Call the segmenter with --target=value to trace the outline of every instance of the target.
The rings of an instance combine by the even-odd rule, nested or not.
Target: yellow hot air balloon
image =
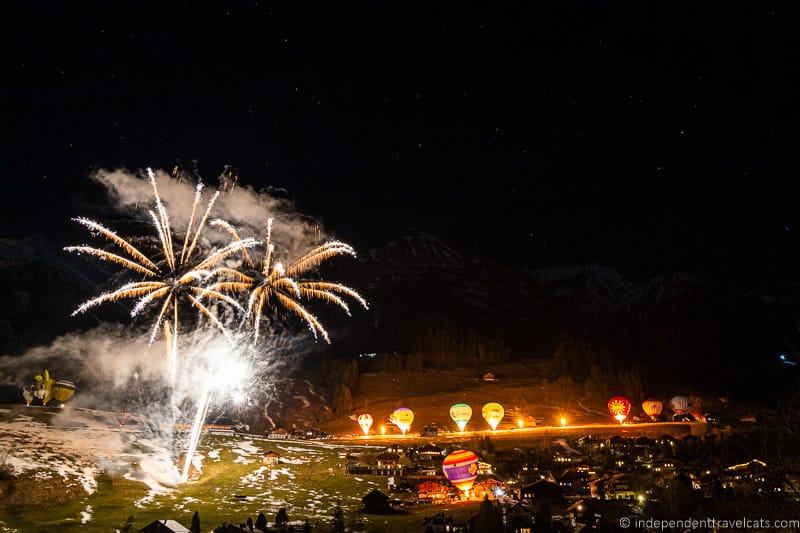
[[[71,399],[75,392],[75,386],[72,382],[64,380],[60,380],[55,382],[53,386],[52,393],[53,398],[60,403],[64,403]]]
[[[368,435],[371,427],[373,423],[373,419],[371,415],[365,413],[357,416],[357,421],[362,430],[364,435]]]
[[[49,371],[45,370],[43,373],[35,376],[36,385],[35,396],[45,405],[51,401],[52,397],[54,380],[50,378]]]
[[[494,431],[504,416],[504,407],[500,404],[495,402],[491,402],[484,405],[482,409],[482,416]]]
[[[75,387],[74,383],[65,380],[55,381],[50,375],[47,369],[43,373],[35,376],[36,385],[34,391],[34,396],[40,400],[44,406],[54,399],[58,402],[62,404],[71,399],[75,392]]]
[[[650,398],[643,401],[642,406],[643,410],[647,416],[651,418],[654,422],[658,420],[658,418],[661,413],[663,406],[662,402],[655,399]]]
[[[472,409],[467,403],[456,403],[451,406],[450,413],[451,418],[457,425],[462,432],[465,428],[472,416]]]
[[[406,407],[400,407],[394,411],[390,417],[390,421],[400,429],[404,435],[409,430],[414,418],[414,414],[412,410]]]

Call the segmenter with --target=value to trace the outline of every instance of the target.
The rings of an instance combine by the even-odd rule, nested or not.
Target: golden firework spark
[[[201,300],[207,299],[226,303],[241,310],[241,305],[234,299],[215,288],[202,286],[212,269],[227,258],[258,244],[255,239],[237,239],[222,248],[212,252],[206,256],[193,259],[193,253],[218,194],[212,196],[197,227],[193,228],[196,211],[201,199],[202,183],[197,186],[191,216],[186,230],[180,255],[175,255],[173,234],[166,208],[161,201],[154,173],[148,167],[147,172],[153,191],[156,207],[155,211],[149,211],[160,243],[161,261],[156,261],[148,257],[127,240],[97,222],[84,218],[73,219],[89,229],[92,234],[102,236],[122,250],[128,257],[88,245],[65,247],[67,252],[85,253],[117,264],[145,278],[141,281],[131,282],[84,302],[73,312],[73,316],[106,302],[130,298],[139,298],[131,312],[131,316],[135,317],[152,304],[161,300],[160,310],[152,326],[149,341],[153,343],[163,323],[168,352],[175,353],[175,344],[179,327],[179,304],[184,299],[206,317],[227,336],[227,332],[221,322]],[[165,319],[172,310],[172,325]],[[231,277],[231,269],[223,269]]]
[[[246,315],[253,325],[255,339],[258,340],[261,316],[268,309],[284,309],[305,321],[316,339],[319,334],[326,342],[330,342],[327,331],[314,314],[308,311],[301,302],[305,300],[321,300],[336,305],[350,315],[350,309],[342,296],[354,299],[367,310],[368,305],[364,298],[354,290],[339,283],[297,278],[314,270],[327,260],[340,255],[356,255],[354,249],[348,244],[338,241],[331,241],[313,249],[286,267],[280,262],[274,262],[275,247],[272,241],[273,218],[268,220],[263,256],[258,269],[244,273],[234,269],[223,267],[212,270],[209,276],[220,280],[208,286],[209,290],[239,293],[249,293]],[[228,232],[237,243],[242,240],[234,228],[228,224],[215,221],[211,223]],[[245,262],[255,266],[255,262],[248,255],[244,257]]]

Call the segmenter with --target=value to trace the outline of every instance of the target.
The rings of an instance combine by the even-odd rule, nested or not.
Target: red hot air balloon
[[[646,415],[650,417],[654,422],[658,420],[658,418],[661,413],[663,406],[662,402],[658,400],[650,398],[652,399],[646,399],[642,404],[642,408]]]
[[[477,476],[478,464],[478,458],[473,452],[466,450],[456,450],[447,456],[443,462],[443,471],[447,479],[464,493],[468,492],[472,486]]]
[[[614,396],[608,400],[608,409],[611,415],[621,424],[625,421],[630,411],[631,407],[630,401],[626,398],[621,396]]]

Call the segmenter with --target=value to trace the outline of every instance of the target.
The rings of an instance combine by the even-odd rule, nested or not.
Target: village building
[[[140,530],[141,533],[189,533],[189,529],[188,529],[179,523],[173,520],[156,520]]]
[[[262,464],[269,466],[275,466],[279,464],[279,460],[280,456],[278,452],[274,451],[268,451],[263,455]]]
[[[520,497],[526,499],[533,501],[535,500],[554,501],[562,499],[562,490],[555,482],[542,479],[523,487],[520,491]]]
[[[605,499],[612,499],[633,500],[636,495],[633,489],[633,481],[630,475],[623,473],[617,473],[603,481],[601,480],[603,484],[603,491]]]
[[[382,452],[376,456],[377,466],[371,470],[373,475],[392,476],[402,476],[403,467],[399,463],[399,457],[397,454],[389,452]]]
[[[394,467],[399,464],[399,455],[389,452],[382,452],[375,457],[377,464],[378,468]]]
[[[470,498],[473,499],[482,500],[486,498],[493,500],[497,498],[506,496],[509,491],[507,484],[494,478],[490,478],[474,483],[474,484],[470,492]]]
[[[378,489],[375,489],[362,498],[362,508],[365,513],[383,514],[392,511],[389,504],[390,498]]]
[[[425,533],[448,533],[456,531],[456,526],[452,516],[445,516],[443,512],[440,512],[431,517],[425,517],[423,521],[423,529]]]
[[[437,461],[441,459],[443,455],[443,450],[435,445],[430,445],[420,447],[417,451],[417,455],[421,461]]]
[[[494,474],[493,468],[491,464],[483,461],[479,461],[478,464],[477,475],[490,475]]]
[[[432,481],[427,481],[417,485],[417,499],[422,504],[430,504],[434,505],[447,502],[449,499],[449,488],[445,485]]]
[[[566,469],[559,477],[557,482],[566,496],[590,496],[589,483],[590,477],[588,473],[574,469]]]
[[[281,428],[277,428],[272,430],[271,430],[267,436],[270,439],[284,440],[289,438],[290,435],[287,429]]]
[[[532,510],[530,506],[521,502],[517,502],[506,508],[506,523],[512,530],[518,533],[532,533],[534,522]]]
[[[661,459],[653,461],[650,465],[650,468],[652,472],[659,474],[663,476],[668,475],[674,475],[676,471],[679,466],[679,462],[674,459]]]

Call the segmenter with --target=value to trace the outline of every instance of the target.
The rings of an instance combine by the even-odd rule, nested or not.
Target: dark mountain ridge
[[[499,340],[509,359],[565,357],[569,373],[587,372],[592,364],[608,364],[605,359],[587,360],[585,353],[598,352],[615,359],[615,363],[640,368],[647,383],[680,382],[690,387],[746,389],[754,380],[769,382],[775,378],[777,354],[799,344],[796,328],[800,298],[800,284],[789,282],[723,284],[679,272],[644,280],[633,280],[599,264],[540,269],[510,267],[475,258],[425,232],[403,236],[361,254],[357,260],[339,259],[321,272],[361,291],[371,304],[370,311],[356,310],[348,321],[332,310],[319,309],[320,318],[330,327],[335,343],[326,350],[331,357],[351,357],[361,353],[407,353],[414,350],[417,339],[426,332],[447,330]],[[16,354],[72,330],[89,327],[103,320],[125,320],[127,308],[122,303],[76,319],[69,315],[78,303],[102,287],[109,267],[67,256],[60,248],[40,239],[0,240],[0,283],[4,301],[0,313],[0,353]],[[314,365],[304,365],[313,372]]]

